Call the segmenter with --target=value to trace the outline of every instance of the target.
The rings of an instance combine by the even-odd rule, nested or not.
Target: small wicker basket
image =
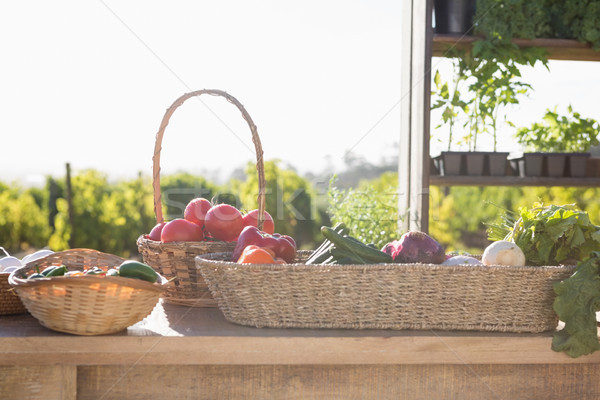
[[[122,277],[78,276],[42,278],[27,280],[28,275],[52,265],[64,265],[70,270],[80,270],[95,266],[105,269],[118,266],[125,260],[117,256],[88,249],[74,249],[55,253],[29,263],[10,274],[9,281],[27,309],[43,326],[56,331],[80,335],[100,335],[118,332],[140,321],[153,311],[168,281],[161,276],[161,281],[155,284],[137,279]]]
[[[301,263],[308,255],[301,251],[298,263],[283,265],[278,264],[260,265],[234,263],[229,261],[231,253],[209,254],[196,257],[197,266],[207,282],[226,319],[234,323],[257,327],[291,328],[410,329],[468,330],[512,332],[541,332],[556,329],[558,320],[553,308],[554,293],[552,283],[568,278],[574,271],[576,266],[511,267],[507,266],[407,264],[338,265],[307,265]]]
[[[27,310],[17,294],[11,286],[9,285],[8,280],[10,273],[0,273],[0,315],[8,315],[19,314],[27,312]]]
[[[204,280],[197,270],[195,264],[194,256],[210,253],[234,251],[235,242],[206,241],[198,242],[176,242],[164,243],[150,240],[145,235],[141,235],[137,240],[138,249],[145,262],[155,268],[159,274],[170,280],[175,278],[163,297],[166,302],[176,304],[194,307],[217,307],[216,302],[211,295],[210,291]],[[204,89],[185,94],[178,98],[167,110],[162,120],[156,137],[153,160],[153,175],[154,209],[157,223],[164,222],[162,211],[160,181],[160,160],[161,144],[165,129],[174,111],[188,99],[205,94],[224,97],[228,101],[239,109],[251,132],[253,142],[255,147],[259,185],[258,200],[258,226],[262,227],[264,219],[265,201],[265,186],[263,152],[256,126],[242,104],[235,98],[224,91],[213,89]]]

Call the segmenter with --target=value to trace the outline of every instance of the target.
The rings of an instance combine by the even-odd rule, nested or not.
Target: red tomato
[[[243,228],[243,218],[241,212],[236,208],[227,204],[219,204],[212,207],[207,213],[205,219],[205,227],[208,232],[213,238],[224,241],[235,241]]]
[[[164,226],[161,233],[161,241],[164,242],[189,241],[200,241],[204,240],[204,236],[202,228],[198,225],[192,222],[180,218],[167,222]]]
[[[253,226],[258,227],[258,209],[250,211],[244,215],[243,219],[243,223],[244,227],[247,226]],[[274,234],[274,223],[273,219],[269,213],[266,210],[264,213],[264,220],[263,227],[262,231],[269,234]]]
[[[202,198],[195,198],[188,203],[184,211],[184,219],[197,224],[202,227],[204,227],[206,214],[212,205],[208,199]]]
[[[161,233],[163,228],[166,223],[167,222],[161,222],[163,223],[159,223],[153,227],[148,236],[148,239],[155,241],[161,241]]]

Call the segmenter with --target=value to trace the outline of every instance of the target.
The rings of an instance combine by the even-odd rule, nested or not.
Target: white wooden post
[[[403,0],[402,32],[401,123],[401,131],[399,155],[399,213],[402,218],[399,222],[399,231],[418,230],[428,233],[429,203],[429,158],[431,69],[432,43],[433,32],[432,23],[432,14],[433,0]]]

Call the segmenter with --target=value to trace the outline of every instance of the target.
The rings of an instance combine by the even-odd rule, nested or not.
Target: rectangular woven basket
[[[174,242],[166,243],[151,240],[145,235],[141,235],[137,240],[138,250],[145,262],[166,278],[173,281],[163,296],[164,300],[169,303],[193,307],[216,307],[217,304],[204,280],[197,270],[195,264],[195,256],[210,253],[233,251],[235,247],[235,242],[210,241],[192,242]],[[160,156],[164,132],[174,111],[188,99],[202,95],[207,95],[223,97],[230,103],[237,107],[250,129],[256,153],[256,165],[258,176],[258,226],[261,227],[264,220],[265,200],[265,185],[263,152],[256,125],[242,104],[235,98],[226,92],[215,89],[204,89],[186,93],[175,100],[165,113],[156,136],[153,159],[153,177],[154,209],[157,223],[164,222],[162,211],[160,179]]]
[[[428,264],[316,265],[301,264],[311,253],[301,251],[299,263],[283,265],[238,264],[229,261],[231,253],[208,254],[196,257],[196,263],[226,319],[231,322],[255,327],[292,328],[409,329],[466,330],[512,332],[542,332],[555,329],[559,323],[553,308],[553,283],[568,278],[574,271],[576,266],[528,266],[522,267],[467,265],[452,266]]]

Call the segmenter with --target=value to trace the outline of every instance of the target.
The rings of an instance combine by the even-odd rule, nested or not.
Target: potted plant
[[[454,59],[453,77],[450,82],[442,82],[438,70],[434,77],[432,110],[441,109],[441,122],[434,129],[447,125],[448,130],[447,149],[434,159],[439,163],[441,175],[506,175],[506,170],[508,152],[498,152],[498,135],[500,125],[514,126],[502,112],[507,106],[518,104],[520,96],[527,95],[531,86],[520,79],[519,65],[534,65],[537,60],[543,59],[538,53],[522,50],[511,44],[506,45],[493,40],[483,39],[475,42],[470,52],[453,49],[448,55]],[[481,151],[479,139],[482,134],[491,135],[492,147],[489,151]],[[460,119],[465,122],[457,128],[463,128],[464,135],[457,140],[455,130]],[[465,150],[460,152],[452,151],[452,145],[457,145]]]
[[[472,30],[473,24],[473,17],[475,13],[475,8],[476,0],[434,0],[435,26],[436,33],[445,34],[467,34]]]
[[[600,133],[600,124],[592,119],[584,118],[569,105],[567,109],[568,115],[558,115],[556,106],[553,110],[547,109],[542,121],[533,123],[530,127],[523,127],[518,129],[515,135],[516,140],[524,147],[523,157],[519,161],[520,176],[544,176],[559,177],[563,176],[582,177],[586,175],[587,161],[590,155],[588,151],[593,146],[600,144],[598,137]]]
[[[453,147],[456,143],[455,130],[461,117],[467,116],[471,100],[461,94],[461,87],[464,83],[466,76],[460,72],[460,65],[458,60],[465,54],[455,49],[451,49],[452,55],[453,69],[452,80],[448,82],[442,81],[439,69],[434,75],[433,84],[434,90],[431,92],[433,100],[431,110],[441,109],[441,122],[433,129],[437,130],[447,125],[448,133],[445,141],[446,149],[438,156],[434,158],[434,165],[441,175],[460,175],[464,169],[463,162],[464,152],[452,151]]]

